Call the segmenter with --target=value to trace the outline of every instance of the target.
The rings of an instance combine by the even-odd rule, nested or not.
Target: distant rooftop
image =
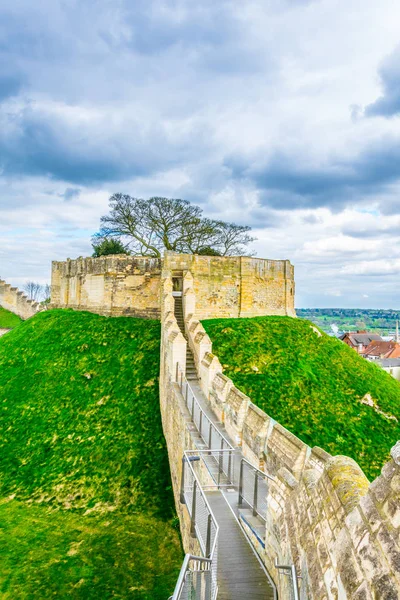
[[[358,331],[356,332],[348,332],[341,335],[339,339],[343,340],[347,337],[353,345],[356,346],[360,345],[367,346],[373,341],[382,341],[382,337],[380,335],[373,333],[369,333],[365,331]]]

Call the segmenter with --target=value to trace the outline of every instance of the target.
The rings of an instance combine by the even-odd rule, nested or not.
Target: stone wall
[[[125,315],[137,317],[160,319],[160,298],[161,260],[142,257],[134,257],[123,255],[115,255],[96,258],[83,258],[52,263],[51,308],[71,308],[79,310],[86,310],[104,315]]]
[[[381,476],[370,484],[355,460],[342,456],[332,456],[318,447],[311,448],[257,407],[223,373],[219,360],[212,352],[212,344],[197,317],[197,300],[191,273],[186,274],[183,287],[185,325],[189,344],[193,351],[202,389],[216,415],[248,459],[274,478],[269,487],[267,519],[265,527],[265,538],[262,543],[249,526],[243,523],[256,548],[277,586],[281,598],[290,597],[288,587],[289,578],[277,571],[275,564],[294,564],[301,577],[299,584],[302,600],[395,600],[400,598],[400,441],[392,450],[392,460],[384,466]]]
[[[21,291],[2,280],[0,280],[0,306],[17,315],[24,320],[30,318],[42,309],[40,304],[31,300]]]
[[[127,315],[149,318],[160,318],[161,308],[161,269],[168,271],[172,277],[181,277],[190,272],[193,278],[193,290],[197,298],[197,318],[230,317],[245,317],[261,315],[294,315],[294,275],[293,268],[289,261],[276,261],[243,257],[213,257],[179,254],[166,252],[164,259],[154,259],[121,255],[96,258],[83,258],[52,263],[52,291],[51,306],[87,310],[106,315]]]
[[[294,269],[288,260],[271,260],[248,257],[216,257],[166,253],[164,260],[164,268],[175,274],[185,275],[189,271],[193,278],[193,289],[196,299],[196,315],[198,319],[233,317],[251,317],[263,315],[284,315],[295,316],[294,301],[295,288],[294,277]]]

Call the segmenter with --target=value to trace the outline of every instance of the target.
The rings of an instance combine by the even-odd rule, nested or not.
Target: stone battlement
[[[44,309],[38,302],[36,302],[30,299],[21,291],[17,288],[12,286],[5,281],[0,279],[0,306],[17,315],[24,320],[28,319],[38,312]]]
[[[178,281],[190,271],[193,278],[197,302],[197,314],[199,318],[234,317],[247,317],[267,315],[286,315],[295,316],[294,303],[294,268],[288,260],[270,260],[248,257],[217,257],[181,254],[166,252],[163,259],[121,255],[106,256],[97,258],[82,258],[52,263],[52,287],[51,306],[90,311],[105,315],[125,315],[147,318],[161,318],[161,271],[166,268]]]
[[[399,502],[400,480],[400,442],[391,450],[391,460],[383,467],[381,476],[371,483],[354,460],[344,456],[332,456],[321,448],[309,446],[260,409],[225,376],[217,356],[212,351],[212,342],[199,321],[194,279],[189,271],[183,280],[183,314],[185,338],[174,314],[171,271],[164,271],[160,384],[160,398],[163,426],[168,448],[173,486],[185,552],[194,553],[198,551],[191,535],[187,507],[180,503],[179,491],[181,483],[183,450],[196,446],[190,435],[195,429],[179,384],[179,370],[186,372],[187,344],[193,354],[199,385],[210,409],[247,460],[273,477],[268,490],[266,520],[257,524],[246,522],[239,512],[239,517],[255,549],[275,582],[280,598],[291,598],[288,576],[277,571],[276,564],[295,565],[299,576],[300,600],[366,600],[381,599],[394,600],[400,598],[400,509]]]

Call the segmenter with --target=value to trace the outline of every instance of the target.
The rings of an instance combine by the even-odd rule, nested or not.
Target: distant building
[[[340,339],[347,345],[356,350],[359,354],[363,354],[367,347],[374,341],[382,341],[382,337],[380,335],[373,333],[369,333],[365,331],[358,331],[356,332],[348,332],[341,335],[339,339]]]
[[[400,358],[390,358],[386,359],[379,359],[375,362],[378,364],[388,373],[397,380],[400,381]]]
[[[400,359],[400,343],[393,341],[372,341],[363,352],[363,356],[369,360],[390,359]]]

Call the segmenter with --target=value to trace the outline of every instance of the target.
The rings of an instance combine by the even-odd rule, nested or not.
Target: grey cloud
[[[22,87],[22,83],[21,79],[14,75],[0,75],[0,103],[4,100],[17,95],[20,91]]]
[[[68,202],[80,196],[81,190],[78,188],[71,188],[69,187],[65,189],[64,193],[60,194],[60,197],[64,198],[64,201]]]
[[[252,160],[238,156],[230,157],[225,160],[225,164],[231,171],[233,178],[250,181],[259,190],[262,203],[277,209],[296,209],[328,206],[334,210],[339,210],[348,205],[358,203],[386,190],[400,180],[400,140],[393,137],[377,140],[352,159],[333,157],[324,165],[305,164],[302,155],[274,152],[266,164],[262,164],[257,158]]]
[[[368,105],[365,109],[365,116],[370,117],[378,116],[391,117],[400,114],[400,46],[398,46],[388,58],[383,63],[379,71],[379,73],[383,89],[383,94],[374,102]]]
[[[321,217],[317,217],[316,215],[312,214],[302,217],[302,219],[304,223],[312,225],[321,224],[323,220],[322,219]]]
[[[81,118],[78,110],[76,115],[69,112],[67,107],[65,116],[61,111],[52,112],[32,104],[15,113],[4,111],[0,117],[2,136],[0,140],[0,166],[4,175],[39,175],[83,185],[122,180],[149,175],[172,167],[183,160],[189,160],[202,154],[207,146],[205,139],[206,131],[200,131],[195,124],[181,134],[177,131],[170,132],[157,122],[144,123],[127,115],[125,119],[114,119],[107,113],[94,119]],[[197,144],[193,146],[192,139],[196,139]]]

